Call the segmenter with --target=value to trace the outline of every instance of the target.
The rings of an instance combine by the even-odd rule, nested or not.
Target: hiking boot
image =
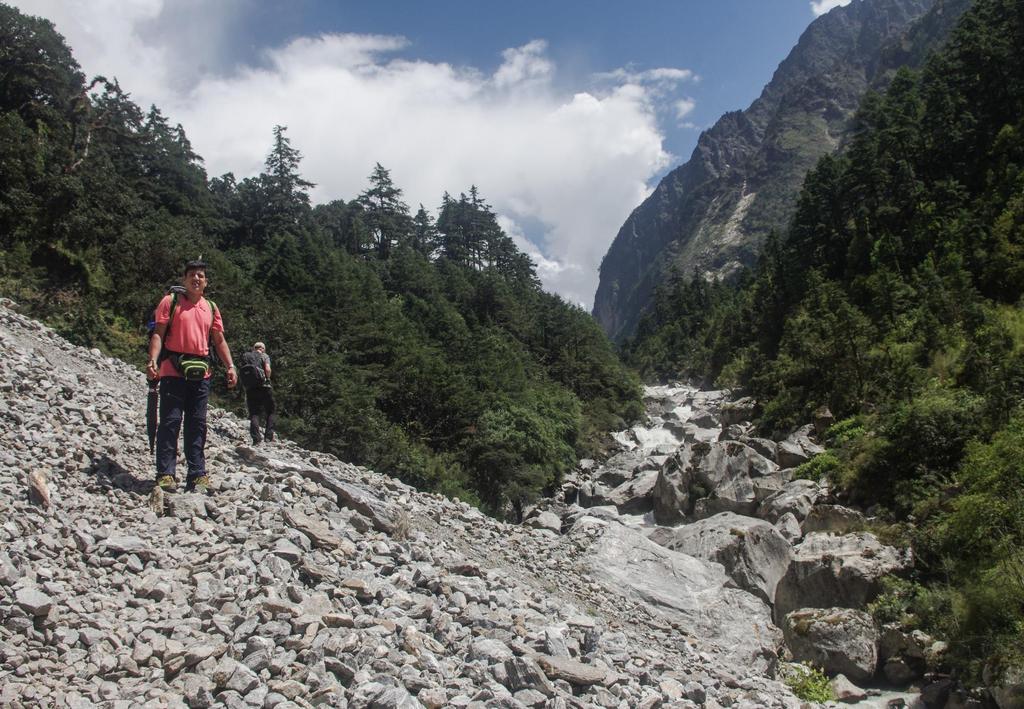
[[[208,494],[210,481],[208,475],[202,475],[190,480],[189,480],[186,486],[186,491],[193,492],[202,495]]]
[[[159,475],[156,481],[156,485],[164,491],[167,492],[175,492],[177,489],[177,484],[175,478],[171,475]]]

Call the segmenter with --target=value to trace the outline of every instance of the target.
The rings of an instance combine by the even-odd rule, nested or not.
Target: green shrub
[[[833,446],[840,447],[864,435],[867,429],[865,425],[863,416],[854,416],[835,422],[825,433],[823,437],[826,442]]]
[[[828,677],[820,670],[808,664],[789,664],[783,671],[783,681],[797,697],[805,701],[822,703],[834,700],[836,698],[831,684]]]
[[[897,623],[904,627],[914,627],[913,622],[912,605],[919,587],[915,584],[909,581],[895,577],[889,576],[882,579],[882,593],[873,601],[868,604],[867,609],[878,624]]]
[[[814,457],[810,460],[797,467],[793,474],[793,479],[803,479],[812,480],[818,482],[830,478],[830,474],[839,469],[841,464],[833,451],[827,451]]]
[[[967,444],[980,432],[983,400],[967,390],[935,385],[912,399],[895,407],[888,416],[876,443],[863,449],[855,468],[854,492],[856,500],[869,505],[880,501],[893,505],[895,512],[909,513],[917,506],[949,485]]]

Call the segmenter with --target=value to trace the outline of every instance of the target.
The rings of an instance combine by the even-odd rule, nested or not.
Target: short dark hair
[[[205,272],[207,270],[208,266],[207,262],[200,260],[191,260],[186,263],[183,275],[187,275],[190,271],[197,270],[201,270]]]

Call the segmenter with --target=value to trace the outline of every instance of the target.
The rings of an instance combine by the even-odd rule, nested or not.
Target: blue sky
[[[590,75],[629,66],[642,70],[660,67],[684,67],[700,77],[682,93],[695,102],[686,128],[671,120],[664,121],[667,150],[677,157],[689,157],[700,130],[709,126],[725,111],[746,108],[772,76],[774,70],[816,14],[808,0],[639,0],[620,2],[518,0],[514,2],[428,2],[424,0],[395,0],[388,2],[326,2],[322,0],[278,0],[245,4],[245,10],[235,15],[236,27],[218,47],[217,64],[260,64],[264,48],[284,44],[292,38],[330,32],[401,35],[409,39],[409,46],[396,54],[407,58],[475,67],[488,73],[500,66],[502,49],[521,46],[537,38],[548,41],[548,54],[560,69],[556,80],[567,88],[585,86]]]
[[[667,171],[689,158],[699,134],[724,112],[748,107],[811,20],[845,0],[675,0],[510,2],[261,0],[13,0],[24,11],[50,18],[67,39],[87,74],[114,75],[143,107],[155,102],[173,122],[182,122],[212,176],[230,171],[240,178],[260,171],[275,124],[286,125],[293,144],[304,154],[303,174],[316,183],[314,202],[357,197],[376,161],[387,167],[411,206],[437,207],[444,190],[457,194],[475,184],[494,207],[503,226],[534,259],[546,287],[589,309],[596,286],[598,264],[625,218]]]

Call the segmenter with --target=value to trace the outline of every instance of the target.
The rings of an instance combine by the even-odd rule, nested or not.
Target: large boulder
[[[667,460],[660,470],[652,492],[652,504],[654,520],[659,524],[669,526],[682,523],[692,511],[691,488],[694,478],[693,470],[689,465],[690,447],[688,444]]]
[[[578,562],[595,581],[608,589],[643,604],[653,613],[661,616],[685,633],[701,639],[727,656],[730,661],[746,668],[751,674],[764,673],[776,663],[776,649],[782,641],[781,632],[770,620],[769,606],[762,600],[736,587],[721,565],[667,549],[654,543],[635,530],[585,517],[574,526],[569,536],[583,547]]]
[[[855,682],[868,681],[874,676],[878,660],[877,645],[879,634],[870,615],[863,611],[846,608],[809,608],[794,611],[786,615],[783,627],[786,644],[796,661],[807,662],[819,667],[827,674],[832,675],[842,673]]]
[[[378,496],[371,490],[361,485],[349,482],[332,471],[312,466],[297,466],[296,473],[336,493],[339,505],[356,511],[368,518],[376,530],[390,534],[394,532],[402,516],[400,508],[394,504]]]
[[[721,432],[719,428],[715,427],[702,427],[691,421],[688,421],[681,424],[680,428],[682,435],[684,441],[688,443],[711,443],[718,440]]]
[[[575,505],[568,507],[563,517],[563,528],[570,528],[574,525],[581,519],[585,517],[591,517],[608,521],[618,522],[620,517],[617,510],[614,506],[598,506],[585,508]]]
[[[706,409],[702,409],[693,412],[688,421],[693,424],[703,429],[712,429],[719,428],[721,424],[717,416],[712,412]]]
[[[762,477],[754,478],[752,481],[754,490],[755,498],[759,505],[764,501],[782,490],[791,481],[792,469],[784,469]]]
[[[774,441],[764,438],[749,436],[742,436],[739,440],[749,446],[762,455],[774,462],[778,463],[778,444]]]
[[[755,479],[772,475],[779,469],[774,463],[747,446],[736,441],[724,441],[711,444],[706,454],[691,458],[698,490],[705,492],[702,499],[695,500],[694,515],[699,518],[708,517],[721,512],[729,511],[748,516],[752,516],[758,506],[754,484]]]
[[[655,470],[641,473],[637,477],[618,486],[607,495],[608,500],[615,505],[620,514],[643,514],[653,509],[652,493],[659,477],[659,471]]]
[[[911,561],[909,551],[903,551],[881,544],[872,533],[862,532],[840,536],[816,532],[806,536],[801,543],[793,546],[793,556],[787,572],[778,585],[775,597],[775,618],[781,621],[790,611],[802,608],[823,608],[838,607],[861,608],[881,592],[881,579],[888,574],[901,573],[909,569]]]
[[[758,506],[754,480],[772,476],[778,469],[775,464],[744,444],[734,441],[715,441],[688,444],[663,465],[652,493],[655,522],[662,525],[675,525],[691,517],[703,518],[727,511],[750,516]]]
[[[808,513],[801,526],[804,534],[815,532],[827,532],[837,534],[843,534],[863,530],[866,526],[866,520],[862,512],[839,505],[819,505],[814,506]]]
[[[766,498],[760,505],[756,515],[773,523],[787,513],[792,513],[800,522],[806,517],[817,500],[825,493],[826,489],[823,485],[814,481],[805,479],[797,479],[784,484],[780,490]]]
[[[756,401],[750,397],[745,397],[735,401],[726,403],[721,406],[720,415],[721,423],[726,426],[743,422],[749,421],[753,418],[756,408]]]
[[[613,504],[610,500],[609,496],[611,491],[608,487],[600,483],[594,482],[585,482],[580,486],[577,497],[578,504],[583,507],[607,506]]]
[[[640,449],[620,452],[611,457],[593,471],[590,477],[610,488],[614,488],[634,478],[645,471],[658,471],[666,456],[653,454]],[[673,446],[672,452],[679,446]]]
[[[799,429],[778,444],[778,453],[777,462],[784,467],[796,467],[825,450],[822,446],[813,440],[814,428],[812,423]]]
[[[790,561],[791,549],[789,542],[768,522],[727,512],[685,526],[674,528],[657,527],[649,536],[651,540],[669,549],[722,564],[727,574],[742,588],[757,595],[769,603],[773,603],[777,584],[786,572]]]

